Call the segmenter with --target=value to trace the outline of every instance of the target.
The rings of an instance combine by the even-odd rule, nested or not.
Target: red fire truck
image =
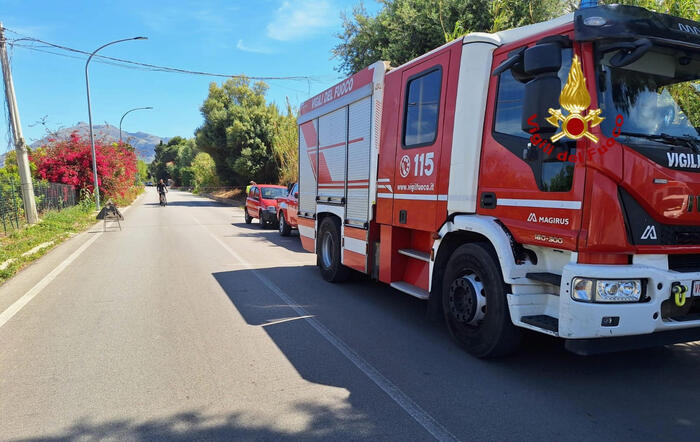
[[[304,248],[317,254],[321,276],[332,283],[343,280],[351,269],[368,274],[402,292],[426,300],[430,317],[443,315],[452,336],[469,352],[481,358],[509,353],[517,346],[523,328],[566,339],[567,349],[582,354],[700,339],[700,138],[699,131],[700,23],[629,6],[601,6],[582,9],[551,21],[492,34],[472,33],[396,68],[379,61],[302,104],[299,119],[299,231]]]

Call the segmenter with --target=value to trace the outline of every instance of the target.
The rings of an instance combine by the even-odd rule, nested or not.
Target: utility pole
[[[2,66],[7,106],[14,140],[18,166],[21,182],[22,199],[24,204],[26,219],[29,224],[34,224],[38,222],[38,218],[27,150],[23,136],[21,126],[15,95],[10,66],[7,55],[4,28],[0,21],[0,59]]]

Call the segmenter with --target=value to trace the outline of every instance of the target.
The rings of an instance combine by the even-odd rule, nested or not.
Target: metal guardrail
[[[0,225],[2,225],[4,235],[16,229],[25,223],[24,207],[22,199],[20,181],[11,177],[4,179],[0,179]],[[37,211],[41,213],[49,210],[59,210],[76,205],[78,200],[75,187],[71,185],[41,181],[35,181],[33,184],[36,203]]]

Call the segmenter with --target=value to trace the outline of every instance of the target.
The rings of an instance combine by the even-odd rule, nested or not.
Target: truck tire
[[[249,214],[247,209],[248,208],[244,209],[245,221],[246,224],[251,224],[252,220],[252,218]]]
[[[470,243],[458,247],[449,258],[444,275],[442,293],[442,302],[445,320],[450,334],[462,348],[474,356],[481,358],[502,356],[513,352],[521,341],[521,331],[511,323],[506,295],[507,289],[502,277],[500,267],[497,260],[491,252],[489,246],[483,243]]]
[[[322,221],[317,246],[317,264],[324,279],[330,282],[341,282],[347,279],[349,276],[350,269],[341,264],[341,252],[340,229],[339,224],[334,218],[328,217]]]
[[[288,223],[287,223],[283,212],[280,212],[280,214],[278,222],[279,232],[281,236],[289,236],[291,232],[291,228]]]

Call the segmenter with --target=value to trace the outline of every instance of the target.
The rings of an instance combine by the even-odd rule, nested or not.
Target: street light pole
[[[100,210],[100,205],[99,190],[97,170],[95,145],[94,140],[93,128],[91,110],[90,91],[88,69],[88,65],[92,58],[97,52],[106,47],[117,43],[132,40],[143,40],[148,38],[140,36],[124,39],[122,39],[110,42],[101,46],[91,53],[86,62],[85,69],[86,86],[87,94],[87,99],[89,119],[89,131],[91,143],[92,160],[93,166],[94,187],[96,206],[97,210]]]
[[[123,114],[120,120],[119,127],[119,136],[120,144],[122,141],[122,122],[125,116],[129,113],[136,110],[151,110],[154,108],[149,106],[150,107],[142,107],[136,108],[129,110]]]

